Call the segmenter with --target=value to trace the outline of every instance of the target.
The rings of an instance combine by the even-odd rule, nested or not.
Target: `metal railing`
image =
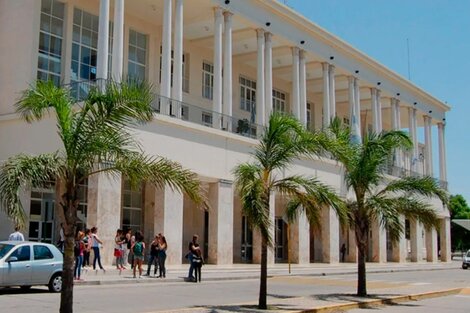
[[[386,169],[386,173],[389,175],[402,178],[405,177],[421,177],[425,176],[424,174],[420,172],[416,172],[406,168],[396,166],[392,164],[387,164]],[[439,184],[442,189],[448,190],[448,182],[446,181],[441,180],[437,180]]]

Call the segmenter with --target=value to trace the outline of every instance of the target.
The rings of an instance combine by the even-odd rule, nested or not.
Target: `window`
[[[98,33],[98,16],[86,12],[76,8],[74,10],[73,25],[72,48],[72,58],[71,81],[74,82],[84,80],[96,80],[97,51]]]
[[[52,80],[56,86],[60,85],[61,75],[62,46],[64,17],[64,4],[60,2],[52,0],[41,0],[41,7],[40,28],[39,37],[38,64],[37,78],[45,81]]]
[[[183,53],[183,60],[182,69],[183,75],[182,88],[183,92],[189,93],[189,54],[185,53]],[[170,68],[171,74],[171,86],[173,86],[173,79],[174,57],[174,52],[175,51],[171,50],[171,64]],[[160,45],[160,71],[159,78],[161,84],[162,59],[162,48]]]
[[[252,113],[251,117],[251,121],[254,122],[254,118],[256,113],[256,82],[253,81],[242,76],[241,75],[239,79],[240,87],[240,109],[247,111]]]
[[[203,62],[202,81],[202,96],[205,98],[213,100],[213,92],[214,72],[214,68],[212,64],[205,62]]]
[[[138,32],[134,30],[130,29],[129,34],[129,41],[128,64],[128,77],[134,79],[142,81],[146,79],[147,53],[147,35]]]
[[[51,259],[53,258],[53,254],[52,253],[47,246],[35,245],[33,247],[34,256],[34,260],[38,260]]]
[[[84,179],[83,181],[79,182],[78,187],[77,196],[79,203],[77,210],[77,214],[80,220],[77,225],[83,229],[87,228],[86,227],[87,215],[87,209],[88,187],[88,179]]]
[[[348,127],[350,124],[350,119],[347,117],[343,117],[343,124],[347,125]]]
[[[272,93],[273,99],[273,108],[275,112],[286,112],[286,94],[280,91],[273,89]]]
[[[18,260],[18,262],[23,261],[29,261],[30,259],[30,247],[29,245],[27,246],[21,246],[16,249],[10,256],[11,257],[16,257]]]
[[[132,229],[133,231],[142,230],[142,216],[143,212],[142,207],[142,185],[138,185],[137,187],[132,187],[128,179],[123,179],[122,204],[122,229]]]
[[[207,112],[203,112],[202,115],[202,123],[203,125],[212,127],[212,114]]]

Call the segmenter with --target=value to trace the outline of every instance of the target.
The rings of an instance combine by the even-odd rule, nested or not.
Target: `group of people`
[[[81,273],[83,268],[90,266],[90,255],[92,250],[94,255],[93,264],[93,270],[97,271],[96,266],[98,262],[99,269],[106,273],[106,271],[102,265],[101,261],[100,248],[103,243],[97,234],[98,228],[93,226],[91,229],[86,229],[85,231],[77,230],[75,238],[74,251],[75,258],[74,279],[80,281],[81,281]]]

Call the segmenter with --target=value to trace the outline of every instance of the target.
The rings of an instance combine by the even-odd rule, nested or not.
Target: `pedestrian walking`
[[[192,239],[193,240],[189,242],[188,249],[187,259],[189,260],[190,266],[188,275],[187,280],[189,281],[193,281],[194,279],[194,274],[193,276],[194,269],[193,258],[196,253],[196,251],[200,250],[198,240],[199,236],[196,234],[194,234]]]
[[[202,266],[204,263],[204,262],[201,251],[202,250],[198,249],[196,250],[195,250],[192,261],[194,269],[195,277],[194,282],[201,282],[201,272]]]
[[[158,259],[159,257],[159,235],[157,234],[152,242],[151,241],[150,248],[150,254],[148,262],[147,272],[144,276],[150,276],[151,268],[152,265],[154,265],[154,276],[156,276],[159,263]]]
[[[142,278],[142,265],[144,260],[145,244],[143,241],[143,237],[142,233],[139,231],[135,233],[135,242],[133,243],[132,250],[134,258],[133,275],[134,278],[136,278],[136,271],[138,267],[139,274],[139,278]]]
[[[11,233],[9,236],[9,241],[25,241],[24,235],[20,232],[20,228],[19,226],[15,226],[15,232]]]
[[[75,237],[74,250],[75,261],[74,276],[74,280],[81,281],[82,281],[81,276],[81,271],[83,260],[85,248],[85,245],[83,241],[84,236],[84,232],[80,231],[77,231],[77,233]]]
[[[96,227],[92,227],[91,230],[91,245],[94,255],[93,266],[93,270],[97,272],[96,265],[97,262],[100,268],[104,273],[106,272],[101,263],[100,248],[103,244],[103,243],[100,239],[97,234],[98,228]]]
[[[167,247],[167,242],[165,236],[161,235],[159,236],[158,253],[159,273],[159,278],[165,278],[166,276],[166,269],[165,264],[167,253],[166,255]]]
[[[83,268],[91,266],[90,265],[90,253],[92,249],[91,246],[92,239],[91,238],[91,230],[87,228],[85,231],[85,236],[84,236],[82,241],[83,241],[85,247],[84,251],[83,260]]]
[[[123,233],[121,229],[118,229],[116,232],[115,240],[114,255],[116,259],[116,266],[117,270],[121,271],[126,268],[124,266],[124,261],[123,257],[124,253],[123,248],[122,246],[124,242],[123,237]]]
[[[345,255],[347,250],[346,247],[345,243],[343,243],[340,249],[340,252],[341,262],[343,262],[344,264],[345,260]]]

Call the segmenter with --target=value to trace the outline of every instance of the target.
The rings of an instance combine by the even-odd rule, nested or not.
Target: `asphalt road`
[[[92,286],[80,286],[75,288],[74,305],[75,311],[80,313],[111,312],[115,313],[144,312],[185,308],[193,308],[199,306],[222,306],[243,303],[256,303],[258,292],[258,280],[248,280],[216,281],[197,283],[156,283]],[[403,286],[411,287],[415,290],[426,289],[440,289],[462,287],[470,287],[470,271],[453,269],[445,270],[368,274],[368,294],[385,295],[393,291],[398,293]],[[269,280],[268,285],[269,301],[299,297],[317,297],[327,301],[329,297],[354,294],[356,286],[356,275],[350,274],[320,277],[306,276],[284,277],[275,277]],[[26,313],[37,312],[57,312],[59,305],[59,294],[49,294],[45,288],[34,288],[27,292],[13,289],[0,289],[0,312]],[[455,299],[462,307],[466,308],[465,312],[470,312],[470,301],[465,297]],[[402,312],[417,312],[412,310]],[[452,312],[443,310],[439,312]]]

